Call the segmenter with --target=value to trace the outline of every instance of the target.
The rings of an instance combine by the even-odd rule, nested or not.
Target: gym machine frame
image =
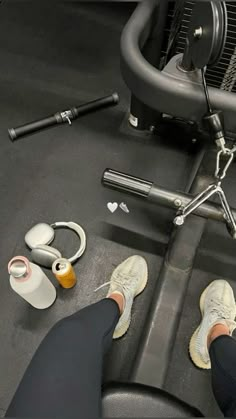
[[[159,388],[165,388],[170,361],[175,345],[177,331],[179,327],[184,303],[198,250],[208,219],[224,222],[226,214],[222,207],[213,202],[207,201],[198,207],[193,213],[199,216],[189,216],[183,226],[176,228],[174,224],[155,287],[139,345],[130,379],[136,382]],[[182,55],[173,56],[163,69],[157,63],[153,61],[149,54],[152,49],[147,50],[147,43],[152,43],[153,31],[153,25],[164,29],[165,25],[166,13],[161,14],[165,0],[143,0],[132,15],[123,32],[121,42],[121,67],[124,80],[132,93],[131,110],[132,115],[141,118],[141,123],[136,125],[136,129],[150,129],[150,120],[147,116],[148,109],[152,109],[151,118],[154,112],[160,115],[163,113],[189,121],[200,122],[206,113],[206,96],[203,88],[201,70],[189,71],[180,71],[179,64],[184,59]],[[102,181],[103,185],[135,195],[148,201],[174,209],[178,212],[190,202],[194,196],[199,195],[217,180],[216,150],[202,149],[198,154],[183,193],[167,190],[152,182],[109,169],[105,170]],[[235,116],[236,106],[235,95],[209,87],[210,101],[214,108],[224,112],[226,130],[236,132],[236,121]],[[219,114],[214,112],[209,114],[209,122],[218,121]],[[213,130],[214,141],[218,135],[220,130]],[[163,331],[163,326],[168,318],[168,327]],[[236,211],[231,209],[231,213],[235,219]],[[219,143],[222,147],[222,138],[219,134]],[[195,4],[210,3],[203,1]],[[189,62],[185,60],[184,64],[188,66]],[[215,4],[211,3],[213,9]]]
[[[177,210],[181,207],[189,204],[193,197],[193,196],[187,193],[173,191],[163,188],[155,183],[139,178],[135,177],[110,169],[106,169],[103,175],[102,181],[105,186],[140,197],[158,205]],[[193,213],[193,214],[216,221],[225,222],[224,214],[221,205],[211,202],[200,205]],[[234,216],[236,219],[236,209],[231,209]]]
[[[134,103],[140,112],[144,109],[150,109],[157,114],[165,113],[189,121],[197,122],[202,121],[206,111],[206,98],[204,93],[201,70],[202,64],[197,68],[191,68],[191,63],[188,58],[187,46],[186,53],[173,56],[161,72],[157,63],[153,59],[153,33],[155,34],[157,23],[163,30],[167,13],[160,13],[163,9],[163,1],[149,0],[142,2],[136,9],[123,31],[121,41],[121,68],[123,77],[132,94],[131,105],[131,114],[135,108]],[[193,196],[189,194],[168,190],[152,182],[110,169],[106,169],[102,178],[104,186],[144,198],[153,203],[178,210],[189,204],[192,200]],[[235,117],[236,103],[234,94],[209,87],[209,95],[214,109],[224,110],[224,128],[228,131],[236,132],[236,121]],[[221,205],[211,202],[205,202],[193,211],[193,214],[216,221],[225,222],[225,214]],[[225,10],[222,5],[222,21],[219,26],[219,33],[215,32],[217,28],[212,18],[211,25],[212,39],[206,39],[207,45],[214,42],[218,49],[216,53],[219,60],[220,51],[217,40],[221,39],[220,45],[222,50],[226,39],[222,27],[226,22]],[[198,60],[208,59],[208,49],[204,50],[203,58],[196,54],[194,43],[193,50]],[[209,120],[216,117],[218,122],[220,112],[215,112],[216,115],[207,117],[208,128],[212,131],[212,126],[209,126]],[[236,220],[236,209],[231,208],[232,215]],[[218,7],[213,2],[209,2],[213,10]],[[137,125],[138,129],[145,126],[143,119],[141,125]],[[192,33],[194,38],[196,33]]]

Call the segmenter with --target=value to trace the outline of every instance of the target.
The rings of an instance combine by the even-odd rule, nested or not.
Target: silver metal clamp
[[[236,151],[236,147],[231,150],[226,147],[224,151],[222,149],[217,153],[215,175],[216,181],[208,186],[208,187],[191,200],[185,207],[180,208],[174,220],[174,224],[177,226],[182,226],[188,216],[192,213],[200,206],[214,195],[216,194],[219,196],[222,208],[228,231],[235,240],[236,238],[236,222],[233,215],[225,194],[222,188],[221,184],[222,180],[226,177],[227,172],[234,158],[234,152]],[[228,157],[225,163],[222,167],[221,162],[223,157]]]

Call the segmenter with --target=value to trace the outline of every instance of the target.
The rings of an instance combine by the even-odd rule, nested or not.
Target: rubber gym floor
[[[190,137],[186,141],[171,130],[164,135],[138,135],[126,124],[130,93],[123,81],[120,71],[119,46],[121,31],[135,7],[134,3],[122,3],[36,2],[6,2],[0,6],[0,53],[1,59],[0,82],[0,186],[1,194],[0,219],[0,411],[3,415],[35,350],[52,325],[58,320],[104,297],[106,289],[94,292],[97,287],[108,280],[115,266],[132,254],[140,254],[146,258],[149,269],[149,281],[146,290],[135,302],[131,327],[125,337],[115,343],[105,360],[104,381],[116,380],[129,381],[137,350],[141,342],[146,318],[172,228],[173,211],[148,204],[144,201],[103,187],[100,181],[104,170],[108,167],[155,181],[162,186],[175,190],[184,190],[193,164],[195,150]],[[221,224],[208,222],[202,239],[189,285],[169,362],[169,368],[164,388],[198,408],[207,416],[221,416],[212,395],[210,372],[197,370],[191,363],[188,353],[188,341],[200,319],[198,305],[201,292],[214,278],[226,277],[235,288],[235,244]],[[6,265],[12,256],[20,254],[31,257],[24,243],[24,234],[38,222],[70,221],[79,222],[87,232],[88,243],[86,253],[75,266],[79,284],[71,290],[58,289],[58,297],[51,309],[38,311],[29,306],[10,289]],[[120,103],[116,106],[84,117],[71,124],[50,129],[12,143],[8,138],[7,129],[31,121],[114,92],[120,93]],[[69,258],[77,245],[77,237],[66,231],[59,231],[54,244]],[[226,189],[232,205],[236,207],[235,186],[235,167],[229,173]],[[113,215],[107,209],[107,202],[125,202],[130,210],[129,215],[118,209]],[[46,274],[54,281],[50,271]],[[168,328],[168,323],[163,325],[163,329]]]

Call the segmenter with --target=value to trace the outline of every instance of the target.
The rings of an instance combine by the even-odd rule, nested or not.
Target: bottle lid
[[[11,275],[15,278],[19,279],[24,278],[28,275],[28,269],[27,262],[24,260],[25,258],[18,257],[20,258],[14,257],[10,263],[9,262],[8,270],[10,274]]]

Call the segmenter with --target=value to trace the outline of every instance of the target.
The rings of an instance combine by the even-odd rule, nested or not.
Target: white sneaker
[[[122,336],[126,333],[129,327],[131,320],[131,311],[133,303],[134,298],[142,292],[146,286],[148,278],[148,271],[147,264],[144,258],[140,256],[136,255],[130,257],[120,264],[114,271],[111,277],[109,290],[107,296],[108,297],[113,293],[118,293],[122,294],[125,298],[125,304],[123,313],[120,318],[113,335],[114,340]]]
[[[202,320],[199,326],[194,333],[190,341],[189,350],[190,356],[194,364],[198,367],[204,369],[210,369],[211,367],[210,359],[207,344],[208,335],[212,327],[217,324],[227,325],[229,328],[230,335],[232,335],[233,331],[236,327],[235,319],[236,315],[236,307],[233,290],[227,281],[223,280],[214,280],[203,292],[200,299],[200,308],[202,316]]]

